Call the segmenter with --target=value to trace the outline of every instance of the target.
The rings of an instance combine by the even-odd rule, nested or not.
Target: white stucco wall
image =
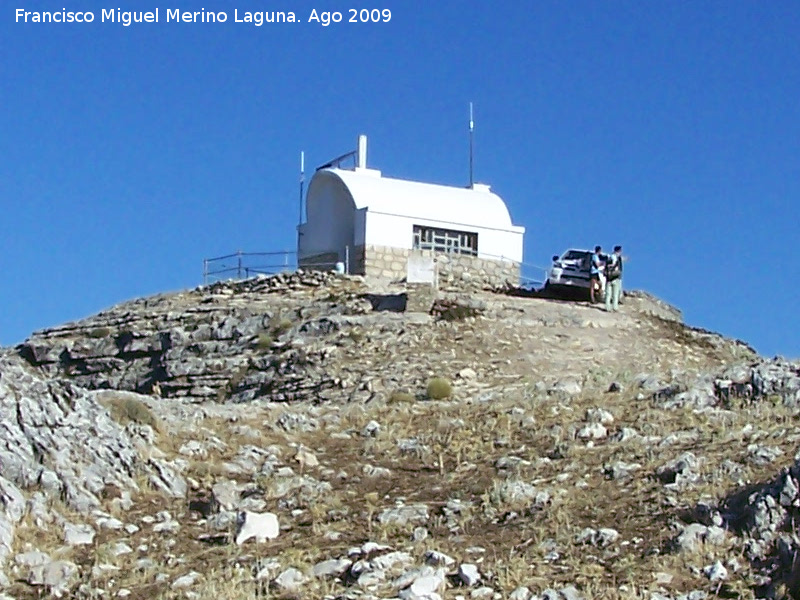
[[[478,256],[493,259],[503,258],[522,262],[524,228],[513,225],[505,203],[486,186],[477,186],[473,189],[461,188],[386,178],[377,171],[365,169],[346,170],[325,169],[314,174],[307,195],[307,223],[302,226],[298,247],[300,257],[335,251],[343,258],[344,246],[373,245],[411,249],[413,242],[413,225],[418,225],[478,233]]]
[[[358,246],[362,246],[366,244],[367,230],[366,222],[367,223],[368,210],[364,208],[355,211],[354,220],[354,245]]]
[[[482,258],[497,259],[501,257],[522,263],[523,241],[523,230],[516,231],[489,229],[472,225],[456,224],[415,217],[400,216],[368,211],[367,215],[366,234],[365,242],[369,245],[384,246],[411,249],[413,242],[413,226],[418,225],[478,233],[478,256]]]
[[[355,237],[356,221],[354,217],[356,209],[348,191],[342,182],[334,177],[315,181],[314,202],[308,202],[306,207],[307,221],[300,228],[300,235],[298,241],[298,254],[300,258],[330,252],[339,252],[340,259],[344,259],[344,246],[353,245]]]

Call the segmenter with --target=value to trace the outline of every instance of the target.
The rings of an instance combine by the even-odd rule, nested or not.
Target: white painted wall
[[[444,222],[421,218],[390,215],[371,211],[367,211],[367,218],[365,243],[369,245],[385,246],[411,249],[413,244],[413,226],[418,225],[463,231],[474,232],[478,234],[478,256],[482,258],[497,259],[501,257],[522,263],[523,249],[523,229],[518,227],[516,231],[490,229],[476,226],[454,225]]]
[[[334,178],[325,178],[315,182],[315,201],[307,204],[307,222],[301,226],[298,244],[298,256],[302,258],[328,252],[338,252],[340,260],[344,260],[344,249],[347,244],[352,246],[356,237],[355,233],[356,221],[354,217],[356,209],[348,191],[342,182]]]
[[[514,226],[504,202],[486,186],[468,189],[383,178],[378,170],[360,169],[353,170],[327,169],[314,174],[307,195],[307,222],[301,226],[298,250],[300,258],[327,252],[337,252],[343,261],[345,246],[372,245],[411,249],[413,242],[413,226],[418,225],[478,233],[478,257],[493,259],[505,258],[518,262],[522,261],[524,227]]]
[[[364,208],[355,211],[354,218],[354,237],[353,244],[356,246],[362,246],[366,244],[367,228],[366,226],[368,210]]]

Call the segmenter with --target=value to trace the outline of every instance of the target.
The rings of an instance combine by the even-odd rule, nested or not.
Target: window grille
[[[466,255],[477,256],[478,252],[478,234],[473,232],[465,232],[414,225],[413,230],[413,248],[415,249]]]

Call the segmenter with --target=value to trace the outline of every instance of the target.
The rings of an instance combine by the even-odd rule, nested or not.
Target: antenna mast
[[[473,160],[474,152],[473,148],[474,144],[474,131],[473,108],[473,104],[471,101],[469,104],[469,187],[474,188]]]
[[[304,164],[304,151],[301,151],[300,156],[300,174],[299,187],[300,191],[299,196],[299,218],[298,225],[301,225],[303,220],[303,196],[305,175]]]

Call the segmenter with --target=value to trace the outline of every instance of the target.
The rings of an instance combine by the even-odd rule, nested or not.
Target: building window
[[[413,225],[413,249],[425,250],[474,256],[478,255],[478,233],[466,232]]]

